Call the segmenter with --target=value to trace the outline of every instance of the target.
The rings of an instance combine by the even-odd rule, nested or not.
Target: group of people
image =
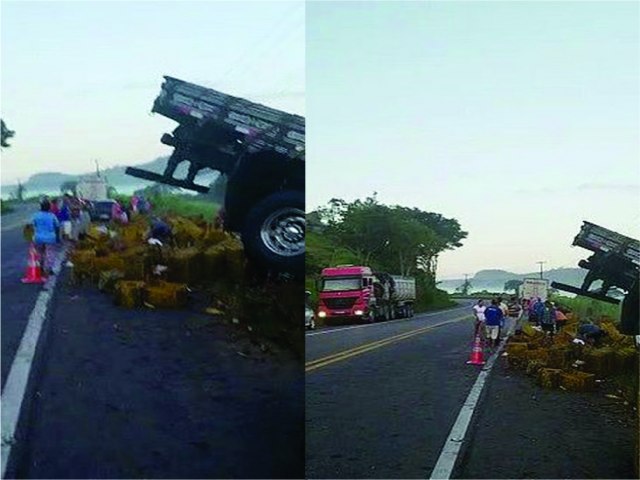
[[[475,336],[484,336],[489,343],[490,346],[497,347],[499,343],[511,326],[511,319],[519,320],[521,313],[521,309],[517,301],[512,297],[512,301],[507,306],[501,297],[496,297],[491,300],[489,306],[485,305],[485,301],[481,299],[473,306],[473,310],[475,318]]]
[[[485,305],[485,301],[481,299],[473,306],[475,321],[475,335],[484,336],[491,346],[497,347],[501,340],[515,326],[515,335],[521,334],[524,322],[526,320],[552,335],[558,332],[567,321],[566,312],[559,308],[551,301],[544,301],[540,298],[522,299],[512,296],[506,304],[501,296],[492,299],[489,305]]]
[[[84,238],[88,234],[91,223],[91,202],[82,199],[70,193],[66,193],[60,198],[50,198],[45,196],[41,199],[39,211],[33,216],[31,224],[28,228],[33,228],[32,239],[41,261],[41,267],[44,274],[53,274],[53,260],[56,245],[66,242],[73,243]],[[111,220],[122,224],[127,224],[132,215],[149,213],[152,205],[143,196],[135,195],[124,205],[116,201],[112,205]],[[160,226],[155,229],[163,234],[167,227],[165,223],[160,222]]]
[[[32,217],[33,237],[33,242],[41,260],[41,266],[44,274],[53,274],[53,266],[54,246],[65,241],[73,242],[81,238],[88,233],[91,220],[87,204],[67,193],[62,199],[50,199],[46,197],[41,200],[39,211]]]

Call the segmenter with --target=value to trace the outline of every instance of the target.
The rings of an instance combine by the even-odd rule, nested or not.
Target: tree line
[[[332,199],[327,205],[307,215],[308,228],[312,232],[319,232],[337,246],[348,248],[354,253],[360,264],[371,266],[378,270],[394,274],[419,277],[434,286],[439,255],[443,252],[460,247],[467,234],[456,219],[445,217],[441,214],[408,207],[380,204],[375,193],[366,199],[347,202],[341,199]],[[327,265],[315,264],[313,251],[307,251],[307,269],[309,274],[316,275]]]

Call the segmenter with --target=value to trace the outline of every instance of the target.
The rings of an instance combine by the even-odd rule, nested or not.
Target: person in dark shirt
[[[602,339],[602,338],[606,336],[606,332],[596,325],[592,323],[583,323],[578,329],[578,338],[582,339],[586,342],[592,345],[599,345]]]
[[[147,240],[153,238],[160,240],[163,244],[167,242],[172,238],[172,229],[165,221],[158,217],[152,218],[150,230],[147,236]]]

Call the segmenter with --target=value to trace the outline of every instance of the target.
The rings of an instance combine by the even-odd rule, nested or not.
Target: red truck
[[[318,287],[319,297],[318,318],[323,320],[327,323],[337,319],[373,322],[398,318],[408,318],[414,316],[414,304],[416,295],[415,284],[415,279],[411,278],[373,272],[370,267],[362,266],[345,265],[323,269]]]

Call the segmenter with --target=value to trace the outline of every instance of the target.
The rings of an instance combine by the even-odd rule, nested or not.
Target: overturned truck
[[[625,236],[595,224],[585,221],[572,244],[594,252],[588,259],[580,261],[578,265],[588,271],[581,286],[577,287],[553,281],[550,287],[613,304],[620,304],[620,295],[624,295],[622,302],[620,314],[620,332],[629,335],[640,335],[639,297],[640,255],[640,241]]]
[[[227,177],[223,214],[225,230],[240,233],[248,258],[272,271],[299,275],[304,272],[305,230],[304,200],[305,118],[284,112],[165,75],[160,95],[155,100],[152,111],[176,121],[179,126],[170,134],[163,134],[161,142],[174,148],[163,174],[128,167],[126,173],[136,177],[204,193],[209,192],[209,187],[194,183],[198,172],[204,169],[211,169],[219,172]],[[174,178],[175,169],[183,162],[188,162],[190,168],[185,179]]]

